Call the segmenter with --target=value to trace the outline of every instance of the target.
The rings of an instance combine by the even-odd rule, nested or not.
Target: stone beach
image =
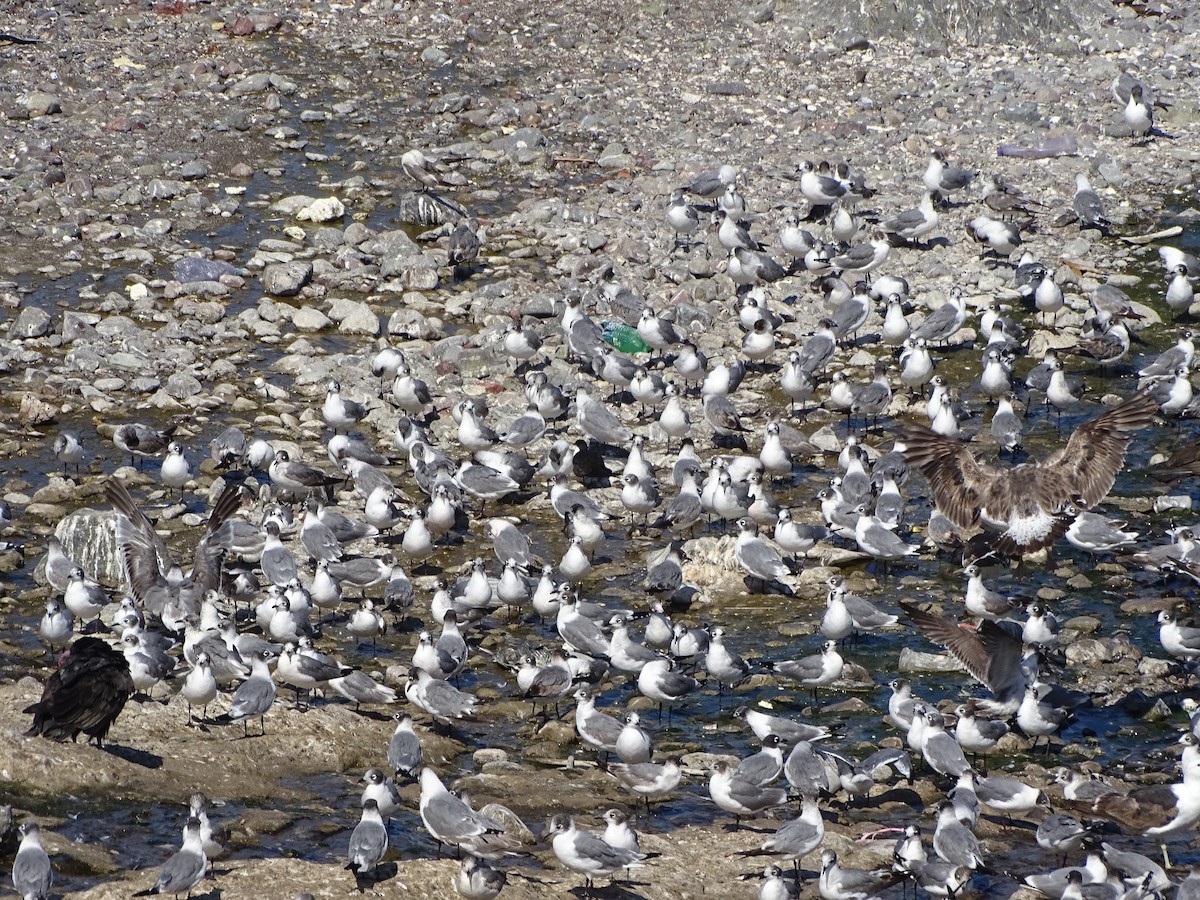
[[[37,43],[0,41],[0,333],[2,498],[14,509],[0,568],[0,805],[35,811],[65,892],[92,900],[125,897],[154,883],[151,872],[173,849],[193,789],[230,802],[231,854],[192,895],[235,899],[349,896],[354,880],[340,865],[357,813],[358,775],[379,761],[394,726],[388,714],[331,701],[297,711],[283,688],[262,737],[236,741],[240,728],[185,729],[186,702],[130,702],[103,750],[21,736],[52,665],[35,635],[49,589],[37,568],[53,533],[111,590],[122,578],[102,482],[117,471],[169,540],[195,529],[222,484],[207,443],[231,423],[327,470],[321,403],[330,378],[372,409],[357,430],[399,461],[390,470],[408,506],[425,503],[392,441],[397,415],[369,366],[381,345],[398,347],[436,395],[432,434],[447,445],[456,431],[449,409],[460,397],[486,397],[496,428],[524,410],[523,386],[501,344],[505,325],[528,324],[547,337],[545,374],[566,387],[589,382],[568,358],[557,323],[568,294],[583,294],[595,319],[620,320],[615,287],[626,286],[678,325],[713,359],[732,359],[742,336],[720,246],[674,251],[663,213],[671,189],[724,162],[738,168],[754,231],[776,257],[785,208],[802,208],[797,163],[849,160],[877,194],[860,206],[885,217],[917,205],[929,152],[1014,182],[1044,206],[1022,245],[1054,271],[1068,304],[1030,343],[1030,357],[1075,343],[1093,289],[1105,282],[1128,291],[1154,352],[1175,342],[1154,242],[1137,238],[1177,227],[1195,243],[1200,139],[1200,10],[1186,4],[1084,2],[987,15],[964,3],[898,2],[860,17],[857,2],[605,3],[550,8],[491,0],[451,2],[85,3],[8,6],[3,31]],[[604,808],[634,804],[578,744],[570,714],[536,727],[508,677],[474,653],[481,719],[445,736],[418,719],[427,764],[483,802],[507,804],[539,834],[548,815],[566,811],[594,831]],[[762,860],[731,855],[761,844],[774,819],[736,832],[708,800],[709,737],[726,723],[668,738],[655,749],[684,754],[686,785],[639,826],[643,850],[662,855],[604,897],[755,897]],[[790,582],[791,601],[747,593],[729,535],[691,540],[685,578],[699,593],[687,620],[726,623],[744,614],[772,631],[737,645],[747,659],[769,658],[816,632],[829,575],[841,571],[852,589],[889,603],[915,597],[949,605],[957,590],[925,570],[882,585],[852,544],[823,544]],[[1067,685],[1091,689],[1162,747],[1179,724],[1177,681],[1165,651],[1080,613],[1063,617]],[[984,258],[964,226],[981,208],[975,186],[945,210],[928,247],[894,246],[881,272],[907,277],[923,316],[960,288],[972,312],[997,297],[1018,307],[1010,264]],[[922,807],[930,833],[939,787],[928,776],[877,788],[866,810],[828,801],[826,844],[851,866],[889,865],[892,842],[857,839]],[[1195,593],[1191,582],[1149,588],[1127,561],[1066,556],[1050,564],[1036,596],[1055,602],[1073,589],[1102,589],[1120,615],[1143,618]],[[357,665],[399,690],[438,574],[452,579],[492,550],[476,530],[414,575],[417,603]],[[379,896],[452,897],[457,861],[437,857],[416,813],[419,788],[406,784],[393,832],[395,874],[372,887]],[[198,474],[186,505],[164,495],[153,459],[140,471],[110,443],[115,427],[128,422],[174,423]],[[928,641],[909,635],[901,655],[850,651],[831,717],[868,717],[882,672],[933,672],[946,661]],[[826,312],[812,278],[801,271],[772,288],[780,346],[800,344]],[[578,894],[581,881],[543,847],[511,869],[505,898]],[[1131,137],[1109,85],[1123,70],[1136,74],[1168,103],[1149,142]],[[629,537],[626,551],[612,552],[592,591],[638,606],[645,552],[666,542]],[[775,374],[752,373],[737,397],[753,453],[766,420],[787,410]],[[481,219],[485,238],[479,264],[465,273],[447,264],[446,242],[461,207]],[[979,836],[1017,876],[1028,874],[1032,827],[1010,834],[999,817],[980,823]],[[1081,228],[1070,208],[1077,173],[1086,172],[1103,200],[1113,233]],[[400,165],[412,147],[445,160],[445,183],[432,203]],[[1108,502],[1147,532],[1163,530],[1144,478]],[[541,553],[564,543],[542,490],[524,507],[488,511],[532,517]],[[795,422],[826,453],[843,444],[842,414],[817,408]],[[67,477],[49,449],[60,429],[77,432],[89,453],[80,480]],[[864,342],[838,352],[849,379],[863,384],[888,348]],[[1028,740],[1009,738],[1020,776],[1046,789],[1056,760],[1027,759]],[[664,431],[629,405],[620,411],[669,473]],[[1090,771],[1106,766],[1099,737],[1071,738],[1062,753]],[[1001,144],[1033,149],[1069,136],[1079,152],[1039,159],[997,154]],[[146,810],[105,820],[103,836],[70,817],[76,800],[91,810]],[[121,842],[152,817],[164,839],[117,859]],[[1132,783],[1165,781],[1170,752],[1154,766],[1139,760],[1121,772]],[[471,639],[493,654],[508,646],[509,618]],[[810,496],[826,477],[815,470],[791,499],[816,521]],[[889,414],[914,417],[925,403],[896,393]],[[654,711],[627,687],[603,705]],[[987,893],[1037,895],[998,873]],[[774,681],[759,671],[735,693],[755,698]],[[697,445],[713,446],[696,398],[691,414]],[[951,377],[965,386],[979,353],[967,351]],[[1093,378],[1094,399],[1133,390]],[[622,513],[616,487],[589,492]],[[1164,431],[1153,449],[1166,453],[1183,440]],[[958,341],[975,339],[973,314]]]

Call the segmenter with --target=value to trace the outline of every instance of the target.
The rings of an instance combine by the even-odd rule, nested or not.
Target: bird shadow
[[[379,864],[369,873],[361,875],[355,873],[356,890],[360,893],[364,893],[367,888],[395,878],[398,874],[398,864],[393,861]]]
[[[647,882],[637,882],[633,881],[619,882],[615,881],[605,886],[589,888],[585,886],[580,886],[570,889],[567,893],[575,897],[595,897],[612,898],[616,900],[620,898],[630,898],[630,900],[642,900],[644,894],[636,892],[630,888],[648,886]]]
[[[162,757],[150,752],[120,745],[106,744],[102,749],[107,753],[131,763],[150,769],[162,768],[164,761]]]

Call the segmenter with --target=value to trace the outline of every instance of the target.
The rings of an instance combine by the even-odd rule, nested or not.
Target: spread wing
[[[985,506],[985,500],[993,491],[993,484],[1003,478],[1003,473],[977,460],[964,441],[938,434],[928,427],[913,423],[902,423],[899,428],[907,446],[905,455],[911,465],[919,468],[929,484],[936,504],[951,522],[964,529],[978,525],[981,506]]]
[[[917,629],[928,639],[945,647],[948,652],[961,662],[972,676],[991,690],[998,699],[1005,700],[1020,696],[1025,691],[1025,677],[1021,667],[1023,644],[1020,638],[994,622],[985,621],[974,632],[948,620],[925,612],[908,603],[900,602],[901,607]]]
[[[1123,466],[1128,446],[1135,433],[1153,421],[1158,406],[1148,390],[1143,390],[1080,426],[1063,447],[1038,466],[1046,473],[1056,475],[1055,484],[1042,486],[1043,493],[1049,494],[1052,489],[1059,506],[1080,496],[1089,508],[1104,498],[1112,488],[1116,475]]]

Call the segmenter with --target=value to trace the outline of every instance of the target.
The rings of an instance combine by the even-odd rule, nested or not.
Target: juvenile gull
[[[1064,446],[1043,460],[1024,463],[1004,471],[980,461],[962,440],[940,436],[925,426],[905,423],[899,428],[908,446],[909,463],[923,470],[937,505],[954,524],[966,528],[980,523],[1003,532],[996,544],[998,551],[1011,555],[1031,553],[1052,543],[1069,525],[1058,515],[1064,504],[1080,497],[1089,508],[1109,494],[1135,432],[1153,420],[1157,404],[1142,391],[1078,427]]]

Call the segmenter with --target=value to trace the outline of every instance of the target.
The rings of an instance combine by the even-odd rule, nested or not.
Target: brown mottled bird
[[[1065,505],[1080,497],[1089,509],[1105,497],[1111,489],[1135,432],[1152,422],[1156,411],[1155,401],[1143,390],[1090,420],[1075,430],[1065,445],[1046,458],[1003,470],[980,461],[964,441],[940,435],[925,426],[907,423],[900,427],[909,463],[923,472],[937,506],[949,520],[962,529],[981,524],[1000,534],[991,541],[997,552],[1016,557],[1049,546],[1065,531],[1071,520],[1061,514]]]
[[[23,712],[34,714],[33,723],[26,736],[40,735],[56,741],[75,740],[81,732],[98,746],[102,746],[104,738],[135,689],[126,658],[102,640],[94,637],[84,637],[75,641],[60,660],[59,668],[52,674],[45,687],[40,701],[26,708]]]

